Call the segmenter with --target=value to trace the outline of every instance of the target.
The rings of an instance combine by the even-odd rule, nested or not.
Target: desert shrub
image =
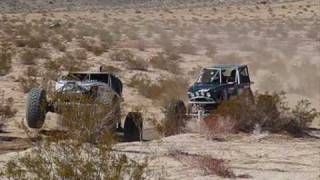
[[[27,38],[25,44],[26,42],[26,45],[30,48],[41,48],[41,43],[42,45],[43,40],[40,35],[36,36],[31,36]]]
[[[128,61],[134,59],[134,55],[130,50],[126,49],[123,49],[115,51],[110,54],[110,59],[113,61]]]
[[[187,121],[188,120],[186,114],[186,109],[183,102],[175,99],[171,99],[162,109],[162,111],[164,115],[164,117],[161,121],[158,126],[158,129],[160,126],[160,133],[165,136],[169,136],[177,134],[184,132]]]
[[[218,53],[217,48],[217,47],[211,44],[208,44],[206,48],[206,56],[207,56],[211,58],[215,58],[216,54]]]
[[[148,69],[148,65],[143,59],[139,57],[135,57],[134,59],[128,59],[126,64],[128,69],[133,70],[147,71]]]
[[[225,160],[221,159],[214,158],[208,155],[201,155],[191,154],[176,150],[169,152],[169,156],[170,156],[193,168],[198,168],[202,170],[207,174],[212,175],[216,175],[225,178],[229,178],[244,177],[244,175],[242,175],[236,176],[234,172],[231,169]]]
[[[7,75],[5,74],[9,73],[10,69],[11,69],[11,65],[12,53],[10,52],[8,47],[6,46],[4,46],[0,48],[0,76]]]
[[[37,80],[38,72],[36,68],[32,67],[28,67],[26,71],[24,71],[23,75],[19,77],[17,81],[20,83],[20,86],[22,90],[24,93],[28,93],[32,88],[40,86]]]
[[[150,80],[147,76],[140,74],[136,74],[131,78],[129,83],[128,84],[129,87],[132,87],[137,89],[139,93],[140,94],[146,97],[146,98],[150,98],[150,99],[155,97],[159,97],[161,93],[158,85],[152,83],[151,78]]]
[[[112,112],[115,112],[113,107],[108,107],[104,104],[94,103],[91,98],[79,97],[78,101],[92,106],[80,106],[68,108],[59,108],[63,117],[63,125],[68,131],[52,134],[48,136],[44,136],[39,133],[36,137],[36,141],[33,148],[24,155],[9,161],[1,171],[1,178],[16,179],[98,179],[122,179],[126,178],[133,179],[141,179],[147,162],[145,161],[139,163],[129,158],[124,154],[120,154],[113,151],[113,147],[116,142],[114,136],[106,127],[115,117]],[[31,133],[26,127],[22,125],[29,137]],[[59,97],[62,98],[71,98],[69,97]]]
[[[286,98],[284,93],[275,93],[271,94],[267,93],[257,93],[255,96],[255,103],[250,103],[246,95],[241,96],[233,98],[227,101],[222,102],[214,112],[215,113],[223,117],[228,117],[235,121],[235,130],[247,132],[251,132],[257,124],[264,130],[276,133],[278,132],[287,131],[293,133],[293,135],[301,135],[304,128],[306,128],[307,124],[313,121],[320,114],[315,109],[311,108],[308,100],[299,101],[293,109],[288,107],[285,100]]]
[[[205,135],[206,137],[207,138],[211,140],[224,140],[227,135],[235,132],[235,123],[232,119],[228,118],[224,118],[216,115],[214,114],[212,114],[205,118],[204,118],[203,122],[200,125],[200,133]]]
[[[213,60],[217,63],[226,64],[235,64],[243,62],[243,58],[237,53],[230,53],[228,54],[227,54],[219,56]]]
[[[88,51],[93,53],[94,55],[99,56],[101,55],[109,49],[106,44],[102,43],[100,43],[100,44],[92,39],[88,40],[86,39],[82,39],[84,40],[80,40],[80,47],[81,47],[85,49]]]
[[[58,50],[63,52],[66,51],[66,47],[67,48],[65,44],[62,40],[57,37],[53,36],[55,37],[50,38],[50,42],[52,46]]]
[[[286,130],[293,134],[298,135],[302,133],[302,131],[310,125],[314,119],[320,116],[320,114],[316,109],[311,107],[311,103],[307,100],[301,100],[296,104],[294,108],[291,109],[291,114],[290,121]]]
[[[195,54],[197,53],[197,49],[196,48],[192,43],[191,41],[187,40],[184,41],[180,43],[182,44],[179,47],[179,52],[186,54],[196,55]]]
[[[175,77],[161,78],[158,80],[154,82],[151,79],[144,75],[140,74],[136,74],[131,78],[129,83],[128,84],[129,88],[130,87],[138,88],[137,89],[139,93],[147,98],[149,98],[158,101],[163,105],[165,105],[173,99],[185,99],[186,94],[186,90],[188,86],[188,85],[187,81],[183,79],[185,78],[179,76]],[[174,83],[174,87],[172,86]]]
[[[21,61],[24,65],[34,65],[36,64],[36,60],[40,58],[48,59],[49,57],[49,56],[48,52],[44,49],[35,49],[27,48],[21,53],[20,57]]]
[[[154,68],[155,68],[168,71],[175,74],[179,74],[181,72],[181,68],[179,67],[178,62],[176,58],[176,57],[171,56],[163,52],[159,52],[161,53],[157,53],[157,55],[151,57],[150,62],[151,66]]]
[[[0,91],[0,132],[2,131],[8,118],[12,118],[17,112],[14,108],[13,110],[13,105],[14,101],[13,98],[5,98],[5,96],[4,91]]]
[[[162,48],[164,52],[171,51],[176,48],[173,42],[174,35],[173,34],[169,34],[169,33],[165,31],[161,31],[160,33],[160,37],[157,39],[156,39],[155,43],[159,44]]]
[[[72,54],[73,57],[78,60],[86,60],[88,57],[87,52],[80,49],[77,49],[73,51]]]
[[[44,67],[45,67],[48,73],[53,73],[57,75],[58,75],[58,72],[63,71],[73,71],[86,70],[87,66],[86,59],[86,53],[82,54],[77,53],[77,51],[73,51],[75,52],[67,52],[61,57],[60,57],[53,59],[48,60],[44,63]]]
[[[114,66],[108,65],[102,65],[102,67],[101,67],[103,72],[107,72],[111,73],[116,74],[122,71],[121,70],[121,69]]]

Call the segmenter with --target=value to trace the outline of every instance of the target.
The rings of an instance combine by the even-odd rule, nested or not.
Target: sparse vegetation
[[[182,162],[187,164],[189,166],[201,169],[205,174],[212,175],[216,175],[225,178],[234,178],[239,177],[235,175],[235,174],[227,164],[226,160],[221,159],[217,159],[212,157],[208,155],[201,155],[191,154],[180,151],[171,151],[169,155]],[[242,174],[241,177],[245,177]]]
[[[139,93],[147,98],[149,98],[155,100],[160,101],[163,105],[173,99],[184,99],[186,95],[185,90],[188,86],[188,85],[187,81],[184,81],[182,77],[162,78],[158,80],[154,84],[147,76],[140,74],[136,74],[136,75],[132,77],[128,85],[130,87],[138,88],[137,89]],[[172,84],[176,85],[173,88]]]
[[[36,49],[26,48],[21,54],[20,58],[23,64],[26,65],[34,65],[38,62],[35,61],[40,58],[48,59],[49,57],[49,56],[48,52],[44,49]]]
[[[235,125],[235,129],[239,131],[250,132],[253,130],[256,124],[259,124],[263,130],[266,130],[272,132],[277,132],[286,131],[298,136],[302,135],[303,130],[306,128],[307,124],[313,121],[320,114],[315,109],[310,107],[310,102],[306,100],[302,100],[297,103],[296,107],[292,109],[288,107],[286,102],[284,93],[262,94],[257,93],[255,97],[255,103],[248,103],[247,96],[243,96],[237,97],[228,101],[223,102],[217,109],[214,113],[219,115],[223,117],[230,118],[234,121]]]
[[[117,51],[116,51],[110,54],[110,59],[113,61],[129,61],[134,59],[134,55],[133,54],[130,50],[126,49],[122,49]]]
[[[2,76],[8,74],[11,68],[12,58],[12,54],[9,50],[9,47],[7,46],[2,46],[0,49],[0,76]]]
[[[20,83],[20,87],[21,87],[23,92],[26,93],[28,93],[32,88],[40,86],[37,80],[38,74],[38,72],[36,68],[32,67],[28,67],[26,71],[24,72],[23,76],[20,76],[17,81]]]
[[[179,66],[178,61],[177,61],[179,57],[173,56],[173,54],[169,55],[163,52],[159,52],[161,53],[157,53],[157,55],[151,57],[150,62],[151,66],[154,68],[165,70],[175,74],[179,74],[181,71],[180,67]]]
[[[158,129],[164,136],[168,136],[172,135],[179,134],[185,131],[185,128],[188,118],[186,115],[186,109],[183,102],[179,100],[173,99],[172,99],[163,107],[164,119],[162,119],[161,123],[158,124]]]
[[[5,98],[5,93],[0,88],[0,131],[1,133],[5,125],[5,122],[9,119],[7,118],[12,118],[16,113],[17,111],[12,107],[14,102],[13,98]]]
[[[147,71],[148,69],[148,64],[141,58],[137,57],[134,59],[128,59],[127,62],[127,68],[131,70]]]
[[[93,53],[94,55],[99,56],[101,55],[109,49],[108,45],[104,43],[99,43],[97,42],[93,39],[84,39],[80,41],[80,47],[81,47],[87,50],[88,51]]]
[[[104,112],[111,109],[101,104],[97,104],[91,108],[87,106],[82,108],[76,107],[74,108],[62,109],[63,119],[63,124],[69,131],[50,135],[49,137],[42,137],[39,133],[34,148],[25,155],[13,160],[9,161],[1,171],[1,178],[18,179],[26,179],[30,177],[37,179],[83,179],[121,179],[125,177],[129,177],[133,179],[141,179],[147,162],[145,161],[139,163],[130,159],[124,154],[118,154],[111,150],[115,142],[114,136],[105,128],[107,123],[113,118],[113,113],[106,117]],[[25,127],[21,125],[30,137],[32,133]],[[83,102],[92,103],[90,99],[81,99]]]

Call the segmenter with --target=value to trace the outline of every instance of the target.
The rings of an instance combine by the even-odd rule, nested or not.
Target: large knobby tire
[[[27,123],[30,128],[34,128],[38,129],[42,127],[43,126],[47,111],[47,103],[46,94],[45,90],[38,88],[32,88],[28,94],[26,112],[26,117]]]
[[[222,91],[220,95],[219,103],[222,103],[224,101],[230,100],[229,99],[228,91],[226,89]]]
[[[142,114],[138,112],[129,112],[127,116],[124,123],[124,137],[125,141],[131,142],[136,141],[140,141],[142,140],[143,130],[143,123]]]

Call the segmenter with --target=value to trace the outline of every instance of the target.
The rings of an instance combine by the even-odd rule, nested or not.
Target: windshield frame
[[[221,68],[205,68],[201,69],[201,71],[197,78],[195,83],[204,83],[199,81],[199,80],[201,77],[203,73],[203,71],[208,70],[214,70],[218,71],[219,75],[218,74],[219,78],[219,84],[220,86],[222,82],[221,77]],[[215,84],[212,82],[208,83],[205,84]]]

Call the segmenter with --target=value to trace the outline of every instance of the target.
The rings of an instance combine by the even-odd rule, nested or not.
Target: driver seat
[[[230,82],[236,82],[236,70],[235,69],[231,71],[230,80]]]

